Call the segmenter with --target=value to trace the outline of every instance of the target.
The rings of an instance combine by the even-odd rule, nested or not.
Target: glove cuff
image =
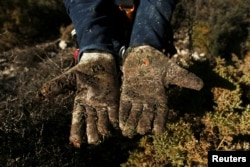
[[[109,61],[114,61],[114,58],[112,54],[108,53],[92,52],[90,53],[83,53],[80,59],[79,64],[87,64],[87,63],[96,61],[100,59],[105,59]]]

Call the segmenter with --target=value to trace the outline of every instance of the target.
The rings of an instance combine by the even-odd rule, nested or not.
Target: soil
[[[68,142],[71,119],[71,113],[73,105],[74,92],[67,91],[62,95],[60,95],[53,99],[46,99],[42,100],[37,98],[38,91],[45,82],[66,71],[75,64],[73,57],[74,48],[70,47],[63,50],[59,49],[58,45],[58,41],[50,41],[38,45],[12,49],[8,51],[0,53],[0,148],[0,166],[79,166],[101,166],[105,164],[109,166],[118,166],[128,158],[129,150],[131,150],[136,142],[131,142],[131,139],[123,138],[119,134],[109,139],[103,139],[104,142],[98,146],[87,145],[80,149],[76,149]],[[132,139],[137,141],[138,139]]]
[[[138,142],[141,137],[137,136],[132,139],[124,138],[119,132],[108,139],[104,138],[102,143],[98,146],[86,145],[79,149],[74,148],[69,142],[69,134],[71,122],[71,113],[73,108],[74,92],[68,91],[52,99],[38,99],[38,92],[45,82],[63,73],[75,65],[75,61],[73,57],[74,47],[69,47],[64,50],[59,49],[58,44],[58,40],[46,42],[32,46],[28,46],[20,48],[15,48],[5,52],[0,53],[0,151],[0,166],[12,167],[15,166],[35,166],[39,167],[52,166],[68,167],[77,166],[113,166],[119,166],[128,160],[130,152],[138,148]],[[170,111],[173,111],[173,120],[181,115],[189,115],[190,118],[196,118],[194,127],[198,121],[198,126],[202,125],[199,115],[205,114],[204,112],[213,108],[213,96],[210,89],[215,86],[211,83],[218,83],[222,84],[226,81],[219,79],[214,75],[207,73],[207,66],[201,65],[199,67],[205,68],[199,72],[194,68],[195,73],[202,78],[207,87],[204,91],[195,93],[184,88],[181,95],[179,90],[172,89],[172,92],[175,96],[169,98]],[[238,69],[244,73],[249,73],[249,56],[248,54],[242,62]],[[249,86],[243,92],[245,103],[249,103],[250,99]],[[199,128],[196,125],[197,133],[194,129],[194,133],[198,139],[203,127]],[[193,110],[194,105],[198,112],[187,113],[187,111]],[[177,114],[174,110],[182,112],[186,113]],[[189,104],[191,96],[194,102]],[[193,117],[194,113],[197,116]]]

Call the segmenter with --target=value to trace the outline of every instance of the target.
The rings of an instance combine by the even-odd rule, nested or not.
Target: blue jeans
[[[127,44],[132,47],[143,45],[150,45],[159,50],[166,49],[166,45],[171,37],[169,34],[171,29],[170,26],[170,21],[175,4],[174,5],[174,0],[140,0],[136,13],[131,34],[127,38],[125,31],[130,32],[124,28],[126,28],[126,19],[124,14],[119,9],[114,0],[64,0],[67,11],[73,23],[76,30],[78,45],[79,45],[80,53],[90,50],[97,50],[109,52],[115,55],[117,55],[121,46]]]

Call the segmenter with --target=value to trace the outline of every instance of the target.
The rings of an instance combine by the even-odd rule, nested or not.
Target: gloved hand
[[[89,144],[98,144],[102,136],[110,136],[110,127],[111,123],[116,129],[118,126],[118,114],[119,92],[119,86],[115,61],[112,55],[107,53],[84,53],[79,63],[68,71],[43,85],[40,94],[45,97],[52,98],[61,93],[65,92],[65,89],[75,90],[76,93],[74,103],[74,107],[72,115],[72,122],[69,140],[72,142],[75,147],[80,147],[81,144],[85,142],[86,138]]]
[[[202,80],[192,73],[191,73],[177,65],[162,53],[151,46],[139,46],[129,50],[122,69],[123,75],[122,91],[120,99],[119,118],[119,125],[124,136],[132,137],[135,133],[144,134],[150,132],[157,134],[164,132],[165,128],[167,109],[167,96],[165,93],[165,88],[170,84],[174,84],[179,86],[197,90],[200,90],[203,86]]]

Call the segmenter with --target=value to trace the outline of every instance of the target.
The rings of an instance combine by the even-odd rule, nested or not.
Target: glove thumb
[[[197,91],[201,89],[203,86],[203,81],[199,77],[185,69],[179,66],[170,59],[169,59],[167,63],[166,70],[166,74],[164,79],[164,83],[166,87],[170,84],[173,84],[178,86],[187,88],[197,90]]]
[[[75,73],[67,72],[51,80],[44,84],[40,90],[40,96],[45,96],[43,97],[49,98],[57,96],[59,94],[63,93],[67,90],[75,90],[76,88],[76,78],[74,74]]]

